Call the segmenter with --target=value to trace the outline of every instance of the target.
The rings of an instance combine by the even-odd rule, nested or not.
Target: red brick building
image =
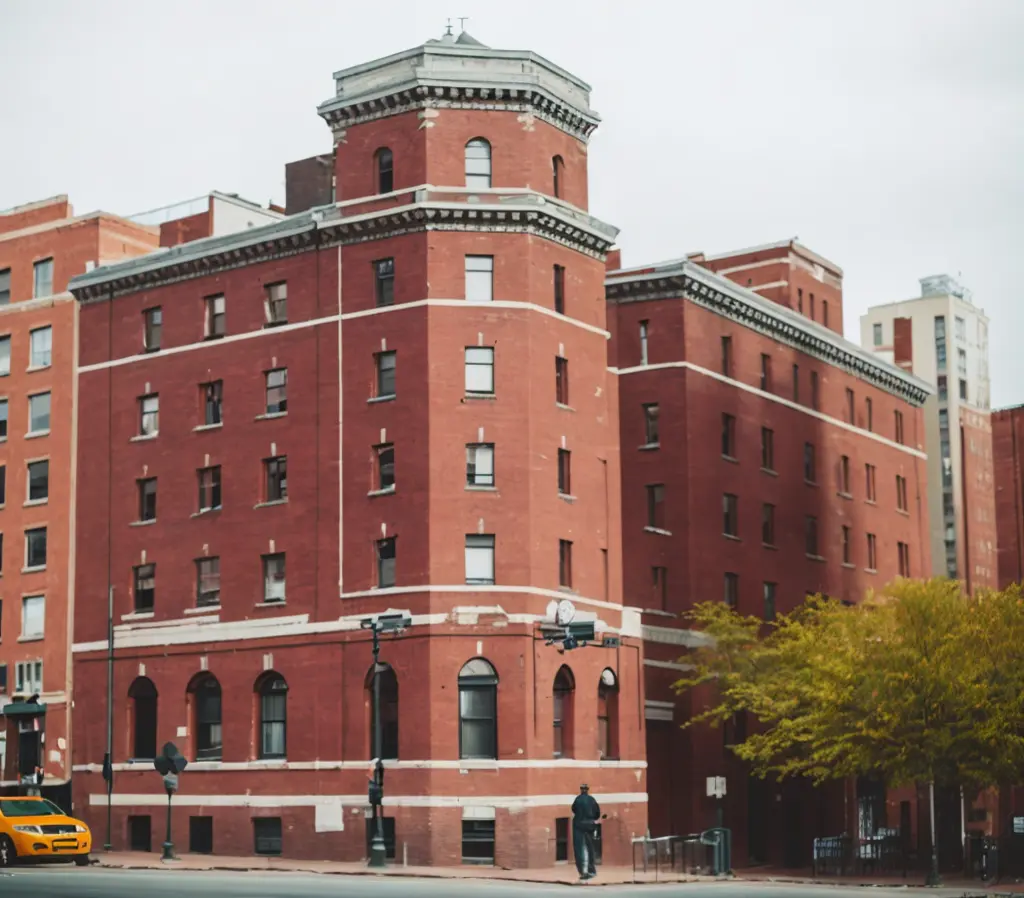
[[[998,582],[1001,589],[1015,583],[1024,582],[1024,405],[994,411],[991,417],[993,462],[995,485],[995,508],[998,554]]]
[[[606,281],[612,356],[619,383],[622,455],[624,594],[643,610],[651,833],[658,835],[697,832],[715,824],[717,804],[705,794],[706,777],[727,777],[724,822],[734,833],[734,864],[768,860],[798,867],[808,863],[812,837],[856,829],[855,817],[844,823],[842,786],[817,794],[799,784],[782,788],[753,779],[725,747],[745,721],[723,729],[680,730],[696,698],[677,699],[671,685],[686,667],[680,660],[693,637],[679,616],[700,601],[725,601],[744,614],[772,617],[795,608],[807,594],[822,593],[852,602],[899,575],[926,576],[930,569],[922,406],[930,387],[831,332],[841,326],[840,269],[820,259],[817,279],[803,282],[804,311],[810,313],[809,293],[817,294],[816,324],[801,315],[790,284],[814,255],[788,243],[777,245],[799,261],[772,261],[777,270],[763,276],[764,258],[776,250],[752,250],[698,262],[686,260],[639,268],[610,270]],[[726,278],[704,266],[721,261]],[[830,318],[825,328],[822,309],[827,298]]]
[[[0,212],[0,573],[4,589],[0,603],[0,789],[16,790],[22,777],[42,770],[45,793],[65,801],[70,774],[71,617],[75,602],[71,576],[76,553],[71,523],[75,514],[76,368],[78,309],[66,286],[71,278],[98,265],[152,251],[157,245],[157,231],[100,211],[76,216],[67,196],[61,195]]]
[[[79,468],[91,472],[79,485],[76,641],[76,715],[75,806],[102,833],[107,799],[103,780],[107,583],[115,589],[113,845],[148,848],[158,842],[166,799],[150,758],[172,739],[191,761],[173,810],[179,849],[356,860],[367,855],[367,774],[370,764],[370,642],[359,622],[389,608],[407,611],[413,626],[382,648],[386,839],[394,856],[414,864],[481,862],[517,867],[549,865],[567,857],[569,803],[588,781],[607,814],[601,836],[605,862],[629,863],[631,838],[648,827],[640,615],[622,606],[617,376],[609,370],[603,258],[617,232],[587,213],[587,140],[597,123],[586,84],[533,53],[488,49],[463,34],[336,73],[337,94],[318,110],[334,131],[338,204],[240,233],[198,241],[78,278],[72,287],[81,304]],[[538,637],[551,601],[566,597],[622,646],[560,652]]]

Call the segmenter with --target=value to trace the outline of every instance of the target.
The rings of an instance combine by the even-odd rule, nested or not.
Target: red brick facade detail
[[[998,552],[998,579],[1000,588],[1024,581],[1024,406],[995,411],[992,415],[992,438],[995,487],[995,506]]]

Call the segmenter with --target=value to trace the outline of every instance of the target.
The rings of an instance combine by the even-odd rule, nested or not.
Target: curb
[[[826,887],[875,889],[928,890],[934,888],[921,883],[902,882],[898,883],[881,883],[845,882],[834,880],[809,879],[778,877],[771,877],[760,879],[749,879],[738,876],[734,881],[752,884],[777,884],[812,885]],[[1024,898],[1024,893],[1015,892],[988,891],[981,887],[972,885],[964,891],[962,898]],[[957,889],[965,888],[960,883],[948,886],[940,886],[940,888]]]

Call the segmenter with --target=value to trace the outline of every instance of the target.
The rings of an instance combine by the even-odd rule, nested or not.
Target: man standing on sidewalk
[[[571,808],[573,816],[573,838],[574,858],[581,881],[586,881],[596,876],[595,857],[595,837],[597,822],[601,815],[599,804],[594,797],[589,794],[589,786],[583,783],[580,787],[580,793],[575,799]]]

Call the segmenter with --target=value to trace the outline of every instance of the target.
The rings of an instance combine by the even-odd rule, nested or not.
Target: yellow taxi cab
[[[91,832],[83,822],[68,816],[56,805],[44,798],[34,796],[0,797],[0,868],[8,867],[20,859],[38,860],[63,858],[72,859],[79,866],[88,865],[91,847]]]

